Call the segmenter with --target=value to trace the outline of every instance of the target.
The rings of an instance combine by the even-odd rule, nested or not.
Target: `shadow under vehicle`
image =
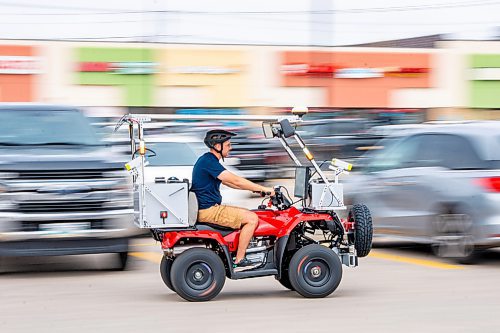
[[[124,269],[127,259],[129,238],[136,230],[133,226],[133,206],[131,190],[131,179],[123,169],[123,161],[111,152],[95,132],[85,116],[77,108],[64,106],[4,104],[0,106],[0,118],[3,125],[0,135],[0,227],[0,256],[44,256],[101,253],[118,253],[119,267]]]
[[[375,236],[398,238],[431,245],[436,255],[454,258],[460,262],[467,263],[474,262],[481,250],[500,246],[500,122],[469,122],[467,123],[426,125],[381,141],[377,144],[384,149],[368,153],[362,160],[362,172],[351,178],[346,185],[348,194],[345,200],[351,203],[362,202],[368,205],[372,212]]]

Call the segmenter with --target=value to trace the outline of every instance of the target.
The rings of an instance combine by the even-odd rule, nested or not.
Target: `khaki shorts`
[[[244,213],[247,211],[246,209],[232,206],[222,205],[215,205],[209,208],[203,209],[198,211],[198,221],[201,222],[211,223],[230,228],[235,229],[240,229],[244,217]]]

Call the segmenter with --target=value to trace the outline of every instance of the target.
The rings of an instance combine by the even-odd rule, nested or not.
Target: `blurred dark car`
[[[309,148],[314,154],[317,161],[328,160],[334,158],[338,158],[348,160],[352,160],[360,156],[373,147],[382,137],[380,134],[369,131],[373,124],[370,120],[362,118],[334,118],[330,119],[326,119],[306,121],[298,126],[297,130],[301,135]]]
[[[290,159],[279,142],[276,140],[269,140],[265,139],[261,128],[249,127],[235,130],[238,136],[231,138],[232,150],[230,156],[235,157],[239,159],[239,164],[234,166],[238,169],[240,175],[253,181],[264,181],[268,179],[289,177],[293,176]]]
[[[463,263],[474,261],[482,250],[500,246],[500,122],[470,122],[468,123],[440,125],[441,124],[423,125],[408,132],[404,132],[381,141],[378,145],[385,148],[366,154],[361,174],[350,176],[351,181],[345,184],[346,203],[365,203],[372,212],[375,235],[402,239],[431,245],[436,255],[444,257],[452,257]]]

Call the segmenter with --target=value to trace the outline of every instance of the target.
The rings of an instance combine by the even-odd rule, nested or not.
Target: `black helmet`
[[[204,140],[205,145],[209,148],[214,149],[215,149],[215,145],[220,143],[221,144],[228,140],[232,137],[237,135],[235,133],[220,129],[214,129],[216,130],[211,130],[206,133]]]

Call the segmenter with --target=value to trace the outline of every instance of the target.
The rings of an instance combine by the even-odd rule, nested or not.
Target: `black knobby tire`
[[[224,286],[225,280],[225,270],[224,265],[220,257],[214,252],[208,249],[200,248],[192,248],[184,252],[175,259],[172,265],[170,275],[173,288],[179,296],[189,301],[197,302],[198,301],[207,301],[217,296]]]
[[[362,204],[354,204],[349,212],[348,220],[354,222],[355,234],[354,240],[354,244],[358,257],[364,257],[368,255],[371,250],[372,246],[373,230],[372,219],[371,214],[367,206]]]
[[[336,290],[342,278],[342,265],[338,256],[333,250],[321,245],[315,244],[311,244],[300,249],[295,253],[290,262],[289,269],[289,279],[292,286],[300,295],[309,298],[321,298],[329,295]]]
[[[164,283],[170,290],[174,291],[174,290],[171,279],[171,268],[173,263],[173,259],[169,257],[163,255],[160,266],[160,271],[161,277]]]

